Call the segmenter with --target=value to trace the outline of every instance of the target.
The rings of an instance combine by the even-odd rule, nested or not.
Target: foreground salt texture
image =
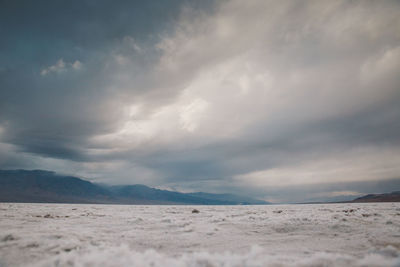
[[[369,266],[400,266],[400,203],[364,204],[285,205],[261,206],[195,206],[201,212],[193,215],[191,206],[139,206],[117,205],[25,204],[14,204],[0,203],[0,266],[194,266]]]

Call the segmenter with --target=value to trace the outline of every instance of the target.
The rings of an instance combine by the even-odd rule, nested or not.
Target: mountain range
[[[400,202],[400,191],[395,191],[395,192],[380,194],[370,194],[357,198],[350,202],[362,203],[373,202]]]
[[[41,170],[0,170],[0,202],[48,203],[88,203],[111,204],[181,204],[204,205],[240,205],[269,204],[268,202],[252,198],[230,194],[214,194],[201,192],[193,193],[184,193],[157,189],[142,185],[127,185],[113,186],[96,184],[76,177],[59,175],[54,172]]]
[[[153,188],[143,185],[138,184],[134,185],[106,185],[93,183],[76,177],[57,174],[55,172],[42,170],[0,170],[0,202],[46,203],[87,203],[110,204],[180,204],[203,205],[249,205],[272,204],[265,201],[249,197],[230,194],[216,194],[200,192],[190,193],[184,193]],[[391,193],[377,194],[368,194],[347,202],[359,203],[370,202],[400,202],[400,191],[396,191]]]

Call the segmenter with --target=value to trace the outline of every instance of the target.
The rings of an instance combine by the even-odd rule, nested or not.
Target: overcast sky
[[[296,202],[352,198],[365,193],[400,190],[400,1],[269,1],[265,0],[189,1],[180,0],[160,1],[55,1],[0,1],[0,169],[44,169],[78,176],[97,182],[112,184],[141,184],[173,190],[239,193],[277,202]]]

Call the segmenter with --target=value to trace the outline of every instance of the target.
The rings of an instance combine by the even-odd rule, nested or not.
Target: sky
[[[379,193],[400,190],[400,1],[323,1],[213,0],[127,1],[86,0],[78,1],[5,1],[0,1],[0,169],[42,169],[78,176],[97,183],[118,184],[143,184],[154,187],[185,192],[201,191],[217,193],[227,192],[251,196],[278,203],[349,199],[367,193]]]

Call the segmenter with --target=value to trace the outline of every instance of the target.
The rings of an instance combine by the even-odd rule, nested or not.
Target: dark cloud
[[[246,192],[283,201],[315,200],[389,189],[398,185],[400,154],[400,97],[398,69],[400,65],[400,7],[397,1],[373,2],[329,2],[311,1],[301,5],[288,1],[275,2],[263,1],[246,2],[233,0],[220,2],[208,1],[86,1],[2,1],[0,13],[0,69],[0,145],[4,148],[0,155],[0,168],[41,168],[84,176],[107,183],[143,183],[186,190]]]
[[[128,94],[134,98],[152,89],[144,85],[141,78],[146,72],[146,63],[151,56],[147,54],[139,56],[126,40],[143,44],[147,42],[157,40],[157,35],[167,31],[175,20],[182,4],[199,8],[207,7],[207,3],[203,1],[188,2],[184,1],[155,2],[121,1],[114,3],[107,1],[79,1],[73,2],[57,1],[21,2],[7,1],[2,4],[0,16],[1,32],[0,56],[0,122],[4,129],[3,140],[18,146],[24,151],[46,156],[76,160],[90,160],[85,154],[84,148],[88,148],[87,139],[94,135],[113,131],[120,124],[121,108],[121,99]],[[123,71],[136,83],[134,88],[120,88],[114,83],[120,67],[113,61],[115,52],[141,63],[137,68]],[[66,66],[43,75],[43,70],[57,64],[61,60]],[[72,65],[76,60],[82,65],[79,70],[75,70]]]

